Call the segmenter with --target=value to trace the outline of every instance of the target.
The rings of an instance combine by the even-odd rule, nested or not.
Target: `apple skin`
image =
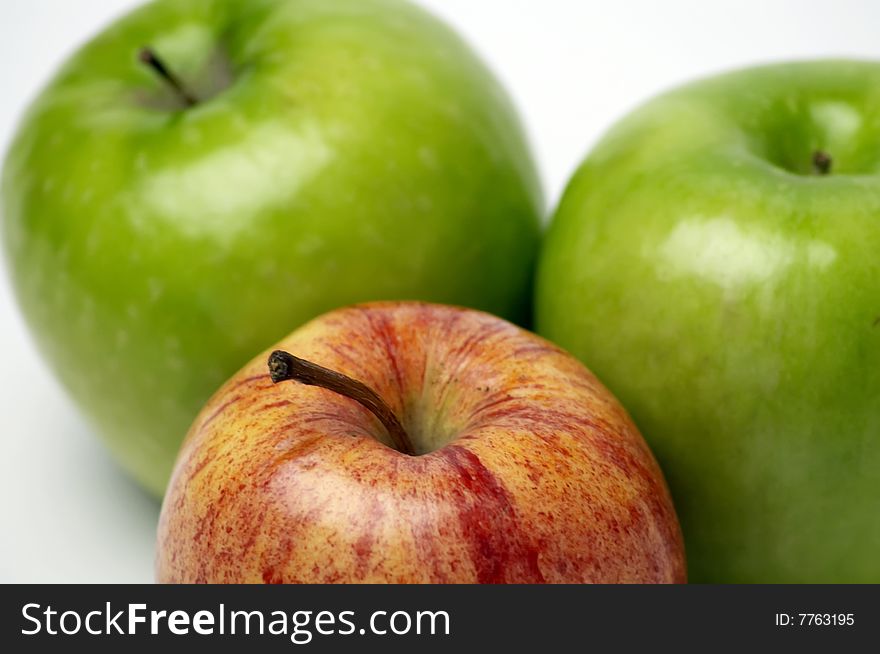
[[[615,126],[594,150],[572,180],[552,222],[538,269],[536,329],[583,360],[627,407],[664,468],[683,525],[692,582],[880,582],[880,266],[880,149],[880,63],[826,61],[778,65],[736,72],[683,87],[650,102]],[[833,157],[830,175],[810,174],[812,154],[819,149]]]
[[[7,157],[2,188],[4,242],[17,295],[40,349],[122,465],[153,493],[161,494],[185,431],[210,394],[253,355],[309,319],[335,307],[368,300],[413,299],[471,305],[523,323],[529,314],[543,203],[535,170],[514,110],[493,76],[454,33],[417,7],[389,0],[173,0],[153,3],[118,21],[73,56],[30,108]],[[136,57],[147,44],[205,101],[184,111],[169,88]]]
[[[185,440],[163,505],[158,532],[156,577],[159,582],[276,583],[370,582],[423,583],[684,582],[685,564],[680,530],[661,471],[624,409],[582,364],[552,344],[497,317],[473,310],[418,303],[378,303],[337,310],[309,322],[276,347],[361,381],[377,392],[400,418],[420,454],[412,457],[389,447],[387,433],[375,417],[355,401],[325,389],[286,381],[273,386],[262,354],[241,370],[204,407]]]

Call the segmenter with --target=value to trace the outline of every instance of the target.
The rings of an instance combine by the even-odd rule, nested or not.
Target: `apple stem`
[[[322,387],[356,401],[373,413],[385,427],[396,449],[406,455],[416,455],[411,440],[399,420],[385,401],[371,388],[359,381],[345,375],[300,358],[280,349],[271,353],[268,360],[268,367],[273,384],[288,380],[294,380],[306,385]]]
[[[830,174],[833,161],[829,154],[821,150],[817,150],[813,153],[812,160],[813,168],[815,173],[822,176]]]
[[[148,47],[143,47],[140,51],[138,56],[140,61],[154,70],[169,86],[178,96],[187,107],[192,107],[198,103],[197,97],[187,89],[180,80],[165,64],[158,56],[152,48]]]

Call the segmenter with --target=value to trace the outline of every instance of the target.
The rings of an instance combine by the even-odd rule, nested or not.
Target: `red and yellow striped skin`
[[[352,400],[324,389],[288,382],[272,385],[263,354],[252,361],[215,394],[195,421],[179,455],[160,518],[156,575],[159,582],[293,583],[298,582],[484,583],[685,582],[685,562],[680,528],[661,471],[626,412],[582,364],[549,342],[495,317],[471,310],[416,303],[381,303],[338,310],[310,322],[276,347],[359,380],[373,388],[395,411],[422,455],[408,456],[388,447],[386,431],[372,414]]]

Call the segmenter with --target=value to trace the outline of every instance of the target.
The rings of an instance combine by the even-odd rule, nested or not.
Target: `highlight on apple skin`
[[[410,440],[415,456],[397,451],[380,419],[358,402],[326,388],[289,381],[272,382],[265,352],[249,363],[215,394],[194,421],[180,453],[162,508],[158,533],[156,575],[158,582],[258,583],[329,582],[562,583],[685,582],[683,538],[660,468],[625,410],[583,365],[556,346],[497,317],[467,309],[420,303],[376,303],[337,310],[319,317],[281,341],[277,348],[363,383],[389,405]]]

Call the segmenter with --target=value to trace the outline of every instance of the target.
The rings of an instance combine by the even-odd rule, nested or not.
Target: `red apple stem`
[[[815,173],[822,176],[830,174],[833,161],[831,156],[828,153],[821,150],[816,150],[813,154],[812,159],[813,169]]]
[[[308,385],[321,387],[354,400],[372,412],[384,426],[397,450],[408,455],[416,455],[409,436],[392,410],[384,400],[366,384],[345,375],[300,358],[280,349],[272,352],[268,360],[268,367],[273,383],[292,380]]]
[[[143,47],[139,53],[139,60],[154,70],[159,76],[177,95],[184,104],[188,107],[192,107],[198,103],[196,96],[189,91],[180,80],[165,64],[158,56],[152,48],[148,47]]]

